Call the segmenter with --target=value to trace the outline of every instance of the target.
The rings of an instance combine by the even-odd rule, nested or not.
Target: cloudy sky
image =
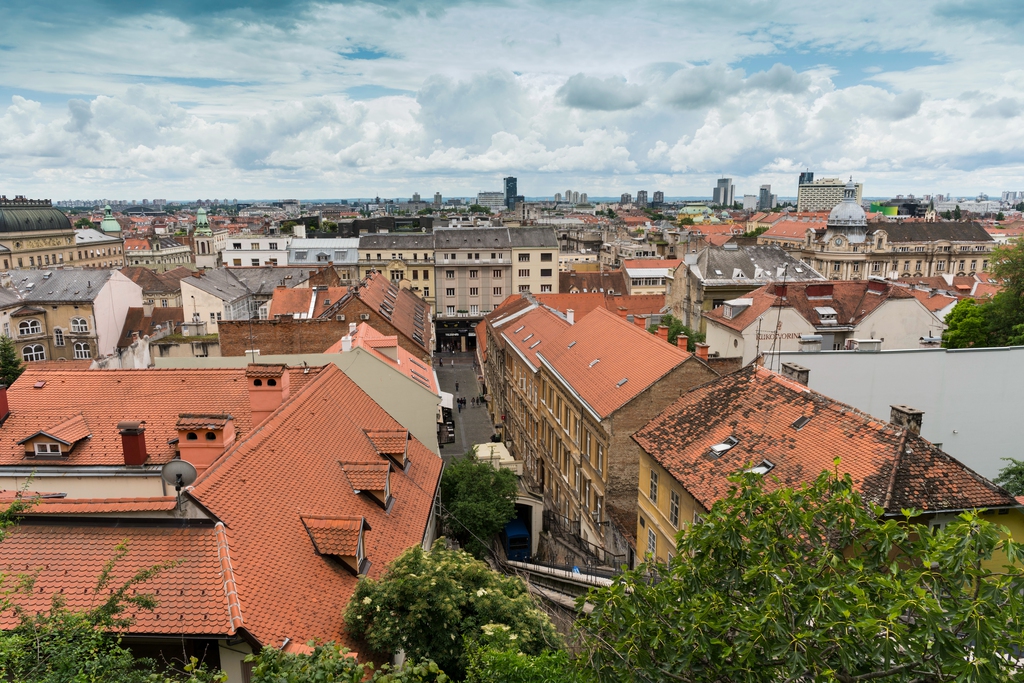
[[[468,194],[500,189],[502,175],[518,175],[520,193],[538,197],[575,188],[597,196],[660,189],[670,196],[708,196],[719,173],[734,177],[739,195],[769,182],[780,196],[794,195],[799,170],[863,180],[866,195],[1024,191],[1024,64],[1020,57],[1024,16],[1018,0],[962,1],[681,0],[658,2],[475,0],[309,2],[305,0],[37,0],[0,5],[0,193],[55,198],[310,198]]]

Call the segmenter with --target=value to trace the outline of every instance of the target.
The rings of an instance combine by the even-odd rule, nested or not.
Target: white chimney
[[[566,316],[567,320],[570,325],[574,325],[574,309],[566,309]]]
[[[349,334],[350,336],[354,336],[356,334],[357,330],[357,323],[353,322],[349,322]]]
[[[342,337],[341,342],[342,340],[342,352],[350,352],[352,349],[352,337],[348,335]]]

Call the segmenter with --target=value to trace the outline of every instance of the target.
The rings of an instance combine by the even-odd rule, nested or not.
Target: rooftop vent
[[[711,446],[709,454],[712,458],[717,458],[732,449],[736,445],[738,444],[738,439],[732,436],[728,436],[723,442]]]
[[[593,367],[601,360],[599,359],[594,359],[594,360],[590,362],[588,367],[592,368]]]
[[[616,386],[619,387],[623,386],[628,380],[628,378],[624,378],[617,382]]]
[[[760,475],[764,475],[771,471],[776,466],[768,460],[762,460],[761,463],[748,470],[748,472]]]
[[[809,416],[802,416],[795,421],[791,426],[798,431],[802,429],[812,418]]]
[[[577,343],[574,339],[574,341],[570,342],[567,347],[569,349],[573,348],[576,344]]]

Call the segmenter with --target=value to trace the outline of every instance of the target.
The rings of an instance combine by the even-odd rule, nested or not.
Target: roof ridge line
[[[224,522],[218,521],[215,525],[218,557],[221,569],[221,575],[228,607],[229,624],[233,635],[244,623],[230,554],[230,550]]]
[[[893,464],[893,468],[887,485],[886,494],[883,504],[883,511],[887,512],[892,500],[895,483],[898,471],[902,463],[902,458],[909,433],[908,429],[904,428]]]

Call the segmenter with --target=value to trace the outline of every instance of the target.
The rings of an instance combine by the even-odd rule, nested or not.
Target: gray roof
[[[15,206],[7,203],[0,205],[0,233],[36,232],[64,230],[69,232],[73,229],[69,218],[58,209],[51,207],[47,202],[26,202],[26,206]]]
[[[181,281],[219,298],[224,301],[231,302],[251,295],[248,288],[236,278],[232,271],[224,270],[207,270],[198,278],[187,278]]]
[[[722,284],[739,282],[766,283],[785,279],[790,282],[825,280],[823,276],[776,245],[752,245],[735,248],[709,247],[697,254],[697,263],[691,268],[705,284]],[[787,267],[784,273],[782,267]]]
[[[17,292],[23,303],[89,302],[93,300],[111,277],[113,270],[55,269],[53,270],[9,270],[12,290]]]
[[[511,245],[508,228],[444,228],[435,230],[433,234],[436,250],[457,249],[509,249]]]
[[[527,227],[525,228],[508,228],[510,242],[513,248],[558,248],[558,240],[554,227]]]
[[[929,242],[940,241],[963,242],[990,242],[994,240],[979,223],[971,222],[908,222],[874,223],[869,226],[869,233],[882,230],[886,232],[889,242]]]
[[[378,233],[361,235],[358,240],[360,249],[399,249],[434,250],[434,236],[429,233]]]
[[[119,237],[109,235],[92,228],[75,229],[75,241],[76,245],[82,245],[103,242],[122,242]]]
[[[230,273],[252,293],[257,296],[272,296],[275,287],[282,286],[291,288],[308,279],[310,269],[306,267],[276,266],[267,266],[265,267],[231,268]]]
[[[324,265],[328,262],[332,262],[336,265],[355,264],[359,261],[358,256],[359,238],[330,238],[324,239],[306,238],[304,239],[293,239],[288,248],[288,255],[289,265]]]

